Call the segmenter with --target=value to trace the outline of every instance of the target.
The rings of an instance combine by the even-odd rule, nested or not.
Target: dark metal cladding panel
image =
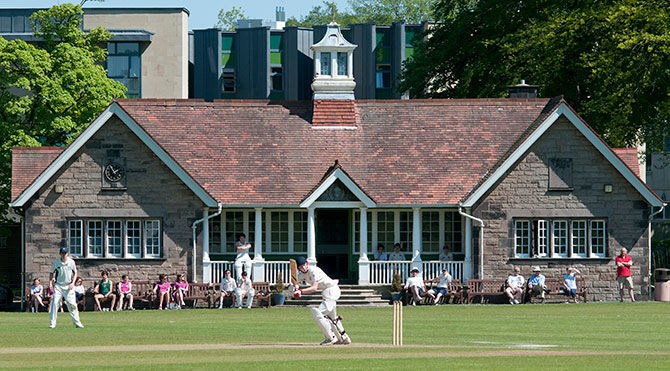
[[[270,72],[269,68],[270,52],[270,29],[266,27],[261,28],[237,29],[234,50],[236,58],[237,98],[246,99],[268,99],[270,91]]]
[[[392,97],[399,100],[403,95],[397,91],[398,80],[399,76],[402,71],[402,63],[405,59],[405,51],[406,37],[404,21],[395,21],[391,26],[392,45],[391,46],[391,76],[392,80],[391,84],[392,90]]]
[[[356,86],[354,92],[356,99],[375,99],[375,61],[376,27],[374,23],[367,23],[365,24],[358,24],[350,25],[351,30],[352,40],[348,40],[359,47],[354,50],[353,61],[353,69]]]
[[[283,65],[284,69],[284,74],[285,100],[307,100],[311,99],[311,83],[313,79],[313,60],[311,46],[313,43],[312,31],[295,27],[288,27],[284,29],[284,43],[285,47],[284,52],[285,60]]]
[[[193,35],[194,41],[193,98],[202,98],[209,101],[220,98],[221,89],[220,88],[221,50],[221,32],[217,29],[207,29],[203,30],[194,30]]]

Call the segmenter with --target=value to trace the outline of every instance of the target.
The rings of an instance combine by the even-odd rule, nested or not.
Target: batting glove
[[[295,290],[293,294],[293,298],[296,299],[300,298],[302,294],[302,291],[298,289],[299,290]]]

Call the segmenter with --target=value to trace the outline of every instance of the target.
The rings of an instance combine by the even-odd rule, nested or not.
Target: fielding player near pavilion
[[[75,261],[69,257],[69,253],[67,247],[60,247],[60,258],[55,259],[52,267],[50,285],[54,293],[51,301],[50,322],[50,328],[56,328],[57,314],[61,304],[61,300],[64,299],[68,308],[70,314],[75,327],[80,328],[84,327],[80,320],[77,305],[74,284],[77,278],[77,271]]]
[[[351,340],[344,330],[341,321],[341,317],[338,317],[336,311],[336,300],[340,298],[341,293],[337,280],[332,279],[319,268],[315,266],[310,266],[309,262],[303,257],[297,257],[295,260],[299,272],[298,277],[298,282],[305,283],[308,287],[301,289],[297,286],[289,286],[289,290],[293,290],[293,298],[298,298],[303,294],[313,293],[321,290],[323,300],[318,308],[312,306],[310,309],[312,317],[315,322],[326,338],[320,345],[343,344],[350,344]]]

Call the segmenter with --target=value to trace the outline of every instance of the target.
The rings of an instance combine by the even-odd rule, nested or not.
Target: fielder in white
[[[50,328],[56,328],[57,315],[62,299],[66,300],[65,301],[75,327],[80,328],[84,327],[80,321],[75,292],[74,287],[74,283],[77,278],[77,270],[74,260],[70,258],[66,247],[60,247],[60,258],[55,259],[51,271],[50,286],[54,292],[51,303],[50,322]]]
[[[345,344],[350,344],[351,340],[345,331],[341,322],[341,317],[338,317],[336,311],[336,300],[340,298],[341,293],[337,280],[332,279],[319,268],[315,266],[310,266],[308,261],[303,257],[296,257],[296,263],[298,272],[298,281],[310,286],[303,289],[290,285],[288,290],[293,290],[293,297],[298,298],[303,294],[313,293],[321,290],[323,299],[318,308],[312,307],[310,309],[312,317],[315,322],[326,338],[320,345]]]

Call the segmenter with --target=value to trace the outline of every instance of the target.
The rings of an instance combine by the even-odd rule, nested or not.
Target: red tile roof
[[[13,147],[12,154],[12,188],[11,197],[13,201],[51,164],[66,147]]]
[[[349,176],[378,204],[457,204],[529,127],[546,111],[549,99],[478,99],[472,100],[394,100],[382,101],[366,100],[354,101],[358,117],[355,129],[334,129],[310,124],[312,102],[224,101],[207,102],[170,100],[119,100],[120,106],[190,174],[216,200],[225,204],[297,204],[308,195],[336,159]]]
[[[611,148],[614,152],[633,172],[636,176],[640,177],[640,169],[639,165],[638,152],[636,148]]]

